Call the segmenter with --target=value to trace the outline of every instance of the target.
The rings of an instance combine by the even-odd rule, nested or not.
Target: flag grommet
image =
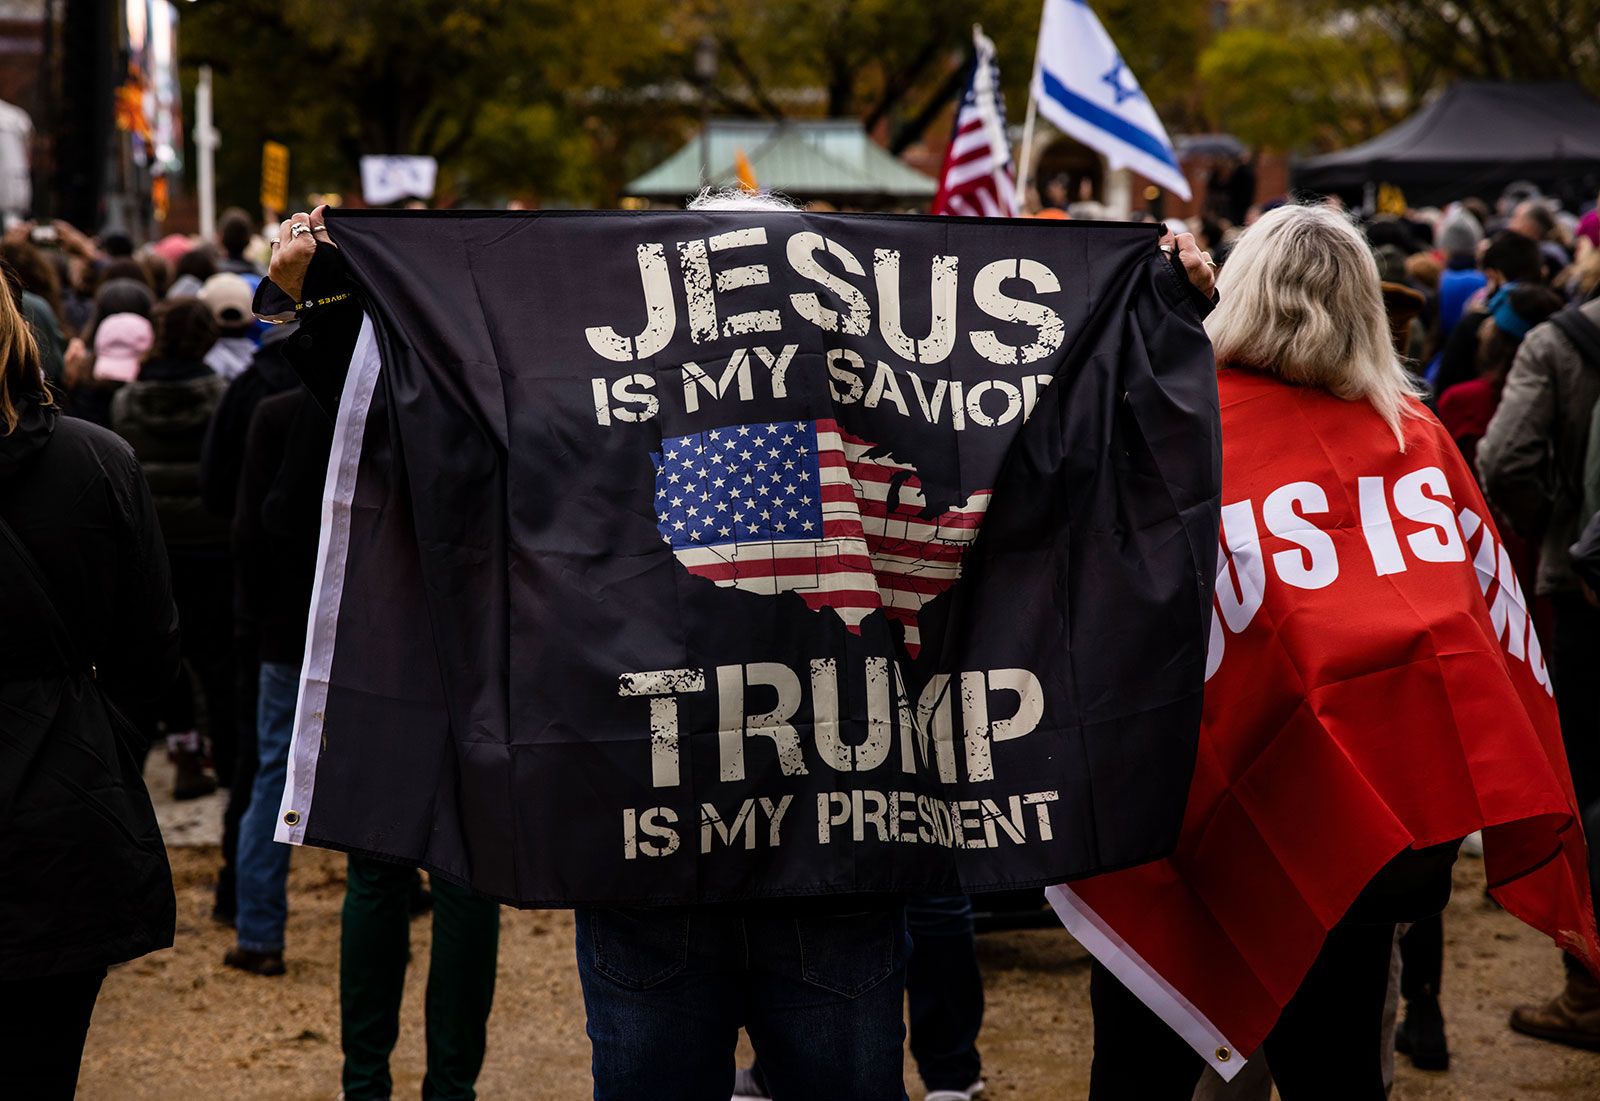
[[[1218,1062],[1226,1062],[1230,1060],[1232,1052],[1227,1046],[1219,1046],[1215,1052],[1215,1056]]]
[[[292,827],[300,823],[301,815],[297,810],[289,810],[283,814],[283,822],[287,825]]]

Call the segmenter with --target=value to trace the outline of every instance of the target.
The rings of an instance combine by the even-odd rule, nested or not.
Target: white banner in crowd
[[[434,196],[437,173],[437,160],[428,156],[376,155],[362,157],[360,163],[363,197],[368,205],[384,205],[406,199],[428,200]]]

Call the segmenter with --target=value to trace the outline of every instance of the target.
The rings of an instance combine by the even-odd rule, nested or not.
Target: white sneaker
[[[930,1092],[925,1095],[924,1101],[973,1101],[981,1095],[985,1089],[985,1083],[980,1079],[964,1090],[939,1090]]]

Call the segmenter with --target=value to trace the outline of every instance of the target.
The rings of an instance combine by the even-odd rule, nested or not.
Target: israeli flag
[[[1084,0],[1045,0],[1032,91],[1039,111],[1058,129],[1103,154],[1113,168],[1129,168],[1186,200],[1192,195],[1164,126],[1102,24]]]

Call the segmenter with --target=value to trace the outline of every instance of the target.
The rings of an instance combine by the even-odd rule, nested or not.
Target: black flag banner
[[[778,212],[543,213],[331,212],[327,220],[367,311],[339,407],[307,653],[278,839],[402,859],[515,905],[682,903],[842,892],[975,891],[1046,884],[1158,858],[1174,845],[1194,764],[1217,543],[1220,469],[1216,375],[1190,290],[1158,248],[1155,226]]]

